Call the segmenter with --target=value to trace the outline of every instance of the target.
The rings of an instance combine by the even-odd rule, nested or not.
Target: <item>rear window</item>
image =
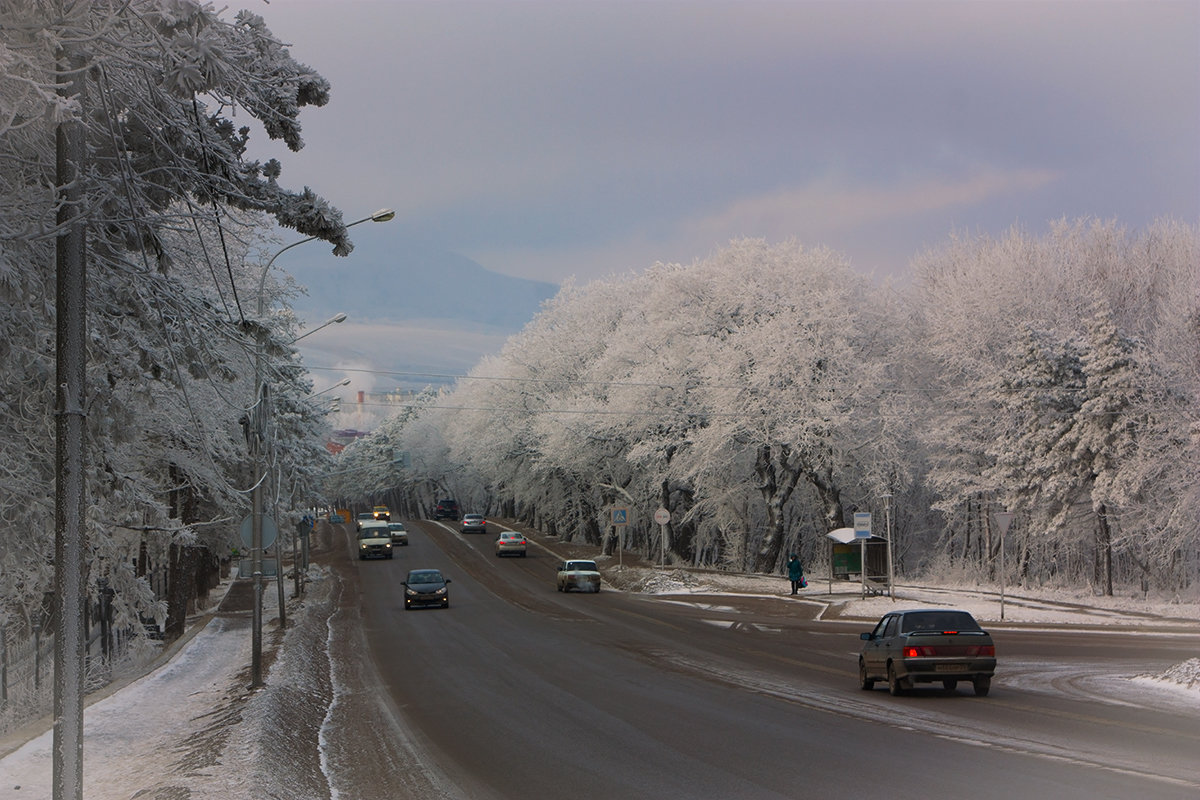
[[[919,631],[977,631],[981,629],[977,622],[969,613],[960,611],[929,611],[904,614],[902,624],[902,633]]]
[[[569,571],[598,571],[595,562],[591,561],[573,561],[566,564],[566,569]]]

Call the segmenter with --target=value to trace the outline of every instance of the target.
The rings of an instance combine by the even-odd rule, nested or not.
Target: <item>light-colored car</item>
[[[365,523],[375,521],[374,515],[370,512],[362,512],[357,515],[356,520],[356,531],[362,531]]]
[[[558,591],[564,592],[576,589],[583,591],[600,592],[601,578],[595,561],[587,560],[569,560],[562,562],[558,565],[556,583]]]
[[[407,530],[402,522],[389,522],[387,524],[390,534],[392,543],[398,545],[407,546],[409,542]]]
[[[518,555],[524,558],[527,554],[527,542],[526,538],[523,534],[515,532],[502,532],[495,542],[495,551],[497,556],[512,555]]]
[[[887,613],[870,632],[860,634],[863,644],[859,659],[859,676],[861,688],[870,691],[876,681],[887,681],[891,695],[899,695],[913,688],[915,684],[940,682],[945,690],[954,691],[959,681],[972,681],[975,695],[984,696],[988,694],[996,665],[995,648],[991,636],[981,628],[969,612],[949,609],[917,609]]]
[[[364,522],[362,530],[358,534],[357,538],[358,544],[358,552],[360,560],[370,558],[393,558],[391,535],[386,522]]]
[[[487,522],[484,516],[480,514],[466,514],[461,521],[461,528],[463,533],[486,533],[487,529]]]

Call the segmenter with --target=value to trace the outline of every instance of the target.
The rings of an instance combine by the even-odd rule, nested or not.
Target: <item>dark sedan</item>
[[[448,585],[451,581],[437,569],[417,569],[409,571],[406,580],[401,583],[405,588],[405,606],[406,610],[419,606],[439,606],[446,609],[449,605]]]
[[[940,682],[946,691],[954,691],[959,681],[971,681],[976,695],[987,696],[996,665],[995,648],[991,637],[967,611],[941,609],[900,610],[886,614],[871,632],[861,634],[863,645],[859,659],[859,677],[862,690],[871,690],[876,681],[887,681],[891,695],[899,695],[913,688],[915,684]]]

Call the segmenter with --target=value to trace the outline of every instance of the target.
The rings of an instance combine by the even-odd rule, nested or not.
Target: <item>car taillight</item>
[[[975,646],[968,648],[968,655],[974,656],[995,657],[995,650],[994,645],[986,645],[984,646]]]
[[[936,655],[936,648],[929,646],[906,646],[904,649],[904,658],[930,657]]]

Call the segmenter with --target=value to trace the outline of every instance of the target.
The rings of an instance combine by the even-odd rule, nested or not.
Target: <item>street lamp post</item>
[[[267,411],[267,393],[263,378],[264,334],[260,326],[255,349],[255,361],[254,402],[250,416],[250,448],[254,466],[255,481],[252,492],[252,511],[251,545],[253,596],[251,688],[262,687],[263,540],[263,487],[266,477],[263,467],[263,447],[266,435]],[[265,280],[276,259],[286,251],[319,238],[311,236],[287,245],[274,254],[263,268],[258,287],[257,312],[260,323],[265,313]],[[348,223],[345,228],[367,222],[385,222],[394,218],[395,214],[391,209],[381,209],[368,217]],[[332,318],[340,322],[346,318],[343,314],[340,319]]]

